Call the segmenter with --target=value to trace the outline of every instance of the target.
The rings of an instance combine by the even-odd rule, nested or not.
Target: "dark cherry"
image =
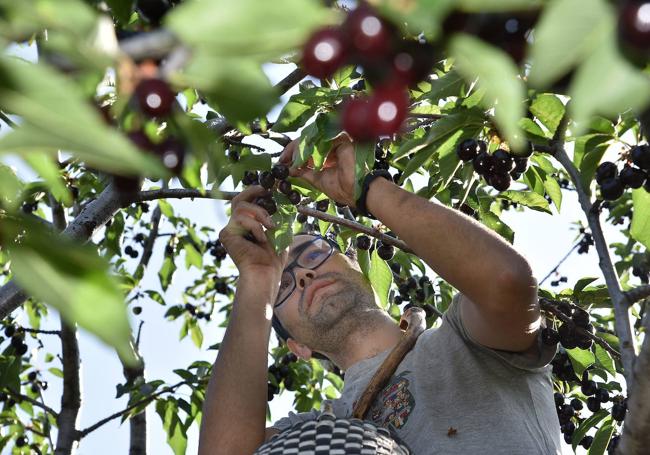
[[[632,61],[642,66],[650,60],[650,0],[627,0],[622,3],[619,11],[618,32],[619,43],[625,54]]]
[[[245,171],[242,180],[243,185],[247,186],[250,185],[257,184],[259,183],[259,179],[258,174],[256,171]]]
[[[161,20],[172,6],[168,0],[137,0],[136,7],[140,15],[145,17],[152,25],[159,25]]]
[[[327,78],[332,76],[336,70],[344,64],[347,58],[347,44],[344,36],[338,29],[330,28],[325,28],[317,31],[311,36],[304,46],[302,60],[302,66],[306,73],[318,78]]]
[[[615,163],[607,161],[600,163],[596,170],[595,178],[598,184],[602,184],[604,180],[616,177],[618,173],[617,167]]]
[[[410,85],[426,78],[435,62],[435,52],[433,46],[427,43],[421,43],[417,41],[405,41],[399,44],[398,49],[392,59],[393,80],[398,80],[404,85]]]
[[[475,139],[466,139],[460,143],[457,147],[456,153],[460,160],[464,161],[468,161],[473,159],[479,154],[480,150],[479,142]]]
[[[529,161],[528,158],[524,158],[516,157],[514,159],[514,172],[516,172],[520,174],[523,174],[528,168]]]
[[[650,171],[650,145],[646,144],[642,145],[631,147],[630,153],[630,157],[633,163],[638,167],[646,171]]]
[[[625,420],[626,410],[627,412],[626,406],[621,403],[617,403],[619,402],[613,404],[611,411],[612,418],[617,421],[621,422]]]
[[[282,164],[276,164],[271,168],[271,173],[273,177],[279,180],[283,180],[287,178],[289,175],[289,169],[286,165]]]
[[[153,78],[141,81],[136,87],[135,94],[140,106],[141,110],[146,114],[153,117],[163,117],[168,115],[171,111],[175,98],[175,94],[164,80]]]
[[[175,138],[168,138],[156,147],[156,152],[160,157],[164,166],[177,176],[182,170],[186,152],[184,144]]]
[[[140,150],[145,151],[154,151],[156,148],[155,144],[151,141],[145,132],[141,130],[137,130],[126,134],[133,144],[137,146]]]
[[[292,186],[290,182],[286,180],[281,180],[278,185],[278,188],[280,192],[286,195],[289,195],[292,190]]]
[[[493,173],[492,174],[488,174],[487,179],[488,184],[500,192],[508,189],[511,183],[511,178],[509,174]]]
[[[358,58],[373,60],[378,59],[385,59],[393,50],[393,44],[395,33],[394,27],[377,14],[376,12],[366,5],[363,5],[350,12],[341,27],[346,39],[349,43],[352,50]]]
[[[259,181],[260,185],[266,189],[270,189],[274,186],[275,182],[275,179],[272,175],[270,171],[264,171],[260,173],[259,177]]]
[[[648,177],[648,174],[644,171],[640,169],[627,165],[622,169],[619,177],[623,186],[635,189],[640,188]]]
[[[506,151],[502,149],[498,149],[493,153],[494,171],[500,174],[506,174],[510,172],[513,168],[514,162],[511,155]]]
[[[601,184],[601,194],[605,200],[615,200],[619,198],[623,195],[624,190],[624,186],[618,178],[611,178],[604,180]]]
[[[391,260],[394,255],[394,247],[391,245],[384,244],[380,242],[377,248],[377,252],[380,258],[384,259],[385,260]]]
[[[356,245],[358,249],[365,250],[369,250],[371,246],[371,241],[369,237],[364,235],[361,235],[357,237],[356,241]]]
[[[492,156],[486,152],[480,152],[472,161],[473,166],[475,171],[480,175],[485,175],[491,172],[493,168],[493,163]]]
[[[296,190],[290,190],[290,191],[287,195],[289,200],[291,204],[296,205],[298,205],[301,201],[301,194]]]

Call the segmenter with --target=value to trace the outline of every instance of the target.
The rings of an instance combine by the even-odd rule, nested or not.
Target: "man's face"
[[[351,331],[358,329],[362,319],[363,312],[372,309],[377,310],[374,293],[368,281],[360,270],[357,263],[335,249],[330,257],[314,270],[295,264],[292,270],[295,280],[295,289],[281,305],[274,309],[275,314],[296,341],[305,345],[313,351],[326,352],[337,352]],[[314,240],[314,236],[306,235],[296,235],[289,251],[288,266],[296,259],[296,254],[301,256],[306,255],[318,256],[317,246],[313,244],[303,249],[302,246]]]

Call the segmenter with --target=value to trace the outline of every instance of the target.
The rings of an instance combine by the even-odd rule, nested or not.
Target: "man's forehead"
[[[300,246],[313,240],[316,237],[311,235],[305,234],[300,234],[295,236],[294,237],[293,242],[289,250],[289,258],[293,258],[295,256],[295,252]]]

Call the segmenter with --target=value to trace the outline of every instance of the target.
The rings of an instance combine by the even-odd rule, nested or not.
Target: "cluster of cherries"
[[[13,324],[9,324],[5,329],[4,333],[7,338],[10,338],[10,344],[13,349],[15,354],[19,356],[22,356],[26,354],[28,350],[28,347],[24,340],[25,338],[25,331],[20,327],[16,328]]]
[[[557,331],[550,327],[542,329],[541,336],[544,343],[553,346],[559,341],[565,349],[572,349],[577,347],[581,349],[588,349],[592,346],[593,340],[588,334],[593,334],[594,328],[589,319],[589,313],[585,310],[579,307],[570,305],[568,302],[561,301],[558,305],[558,310],[571,319],[561,324]]]
[[[459,159],[465,162],[471,161],[475,172],[483,177],[488,184],[499,191],[504,191],[508,189],[512,180],[518,180],[528,167],[528,159],[533,153],[532,145],[530,144],[523,155],[513,155],[507,151],[500,148],[491,154],[488,151],[487,143],[485,141],[473,139],[467,139],[458,144],[456,152]]]
[[[425,78],[428,74],[434,62],[432,45],[416,41],[403,40],[396,26],[379,15],[376,11],[363,2],[354,10],[350,11],[342,24],[338,27],[329,27],[318,30],[309,39],[303,47],[302,66],[307,73],[318,78],[329,78],[342,66],[348,64],[362,65],[364,76],[373,86],[374,90],[371,96],[357,95],[343,104],[341,117],[343,129],[356,141],[370,141],[379,136],[396,134],[399,130],[406,117],[409,105],[408,86]]]
[[[280,389],[279,385],[283,382],[286,390],[295,391],[295,385],[293,376],[291,374],[291,370],[288,365],[297,361],[296,355],[292,353],[288,353],[280,359],[280,365],[273,364],[269,366],[268,371],[269,379],[273,376],[274,381],[268,380],[268,391],[267,400],[269,401],[273,400],[274,396],[279,393]]]
[[[559,379],[579,385],[581,393],[586,397],[587,409],[592,412],[596,412],[600,410],[603,404],[612,401],[610,412],[614,421],[621,422],[625,419],[627,409],[627,399],[620,395],[610,398],[610,390],[590,379],[588,370],[583,371],[582,378],[578,378],[568,355],[562,348],[552,361],[552,367],[553,375]],[[574,434],[576,427],[581,425],[585,418],[580,415],[585,406],[580,398],[575,397],[566,402],[567,398],[561,392],[554,392],[554,399],[561,431],[567,444],[572,444]],[[607,449],[609,454],[613,454],[618,443],[619,436],[614,434],[609,443]],[[590,436],[584,436],[578,443],[586,449],[590,447],[594,438]]]
[[[378,256],[383,259],[387,261],[392,259],[394,255],[394,246],[387,244],[385,244],[378,239],[376,242],[376,248]],[[365,235],[359,235],[356,239],[356,247],[361,250],[371,251],[371,246],[374,250],[371,239]]]
[[[632,147],[629,152],[629,159],[633,165],[626,163],[619,173],[618,166],[614,163],[609,161],[601,162],[596,171],[596,180],[599,186],[602,197],[606,200],[616,200],[622,196],[626,188],[638,189],[643,186],[646,191],[650,193],[650,145],[645,144]]]
[[[274,165],[270,171],[263,171],[259,173],[256,171],[245,171],[242,181],[243,185],[259,185],[270,191],[277,185],[277,189],[287,197],[292,205],[297,205],[302,201],[302,196],[297,190],[293,189],[291,184],[287,179],[289,176],[289,169],[286,165],[278,163]],[[277,210],[277,205],[270,192],[266,195],[255,198],[254,203],[265,209],[272,216]]]
[[[585,228],[580,228],[580,232],[583,236],[579,243],[578,254],[588,254],[590,246],[594,245],[593,237],[590,233],[586,232]]]

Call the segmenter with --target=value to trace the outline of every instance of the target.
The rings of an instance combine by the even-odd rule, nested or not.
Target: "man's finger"
[[[281,154],[279,158],[279,162],[286,165],[290,165],[293,161],[293,156],[299,141],[299,139],[295,139],[288,144],[284,149]]]

